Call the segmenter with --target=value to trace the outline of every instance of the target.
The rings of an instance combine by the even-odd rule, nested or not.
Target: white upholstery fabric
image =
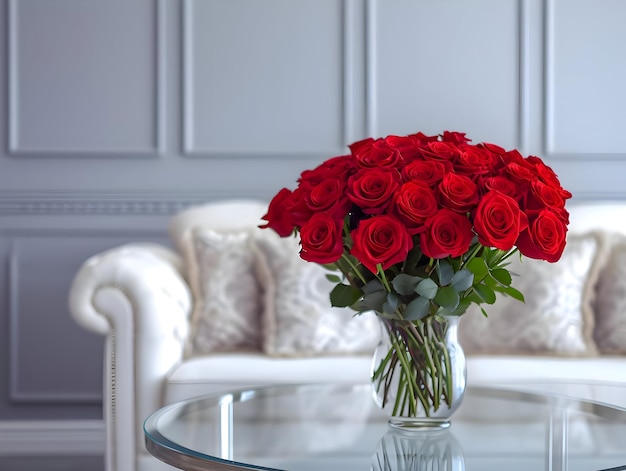
[[[583,235],[571,235],[561,258],[557,263],[546,263],[545,261],[512,257],[507,267],[514,276],[512,285],[525,295],[525,303],[508,296],[499,296],[494,304],[483,306],[489,317],[485,319],[477,305],[472,305],[461,319],[459,331],[459,338],[467,353],[558,355],[567,356],[586,356],[598,354],[593,340],[594,316],[592,304],[595,298],[595,287],[601,267],[605,260],[604,238],[594,231]]]
[[[252,244],[252,231],[219,232],[209,228],[198,227],[193,230],[191,241],[185,252],[185,258],[189,281],[194,297],[194,304],[191,323],[191,336],[189,344],[194,356],[218,351],[249,350],[260,351],[262,338],[261,320],[262,306],[260,285],[255,274],[256,259]]]
[[[367,313],[357,316],[348,308],[330,307],[330,292],[335,285],[325,277],[330,272],[318,264],[306,262],[299,257],[299,240],[295,238],[282,238],[273,232],[265,231],[256,240],[259,265],[259,277],[264,293],[264,302],[263,325],[264,329],[263,350],[267,355],[293,357],[326,354],[372,353],[380,340],[381,326],[374,313]]]
[[[104,410],[108,436],[106,461],[107,471],[148,471],[166,468],[145,453],[142,426],[147,415],[170,401],[194,396],[222,388],[243,387],[259,382],[263,383],[288,382],[367,381],[370,363],[369,355],[349,355],[304,359],[271,359],[256,355],[218,354],[200,358],[184,358],[184,345],[189,327],[192,299],[190,290],[181,270],[180,256],[163,247],[135,244],[116,248],[93,257],[84,263],[76,275],[69,297],[70,312],[76,321],[85,328],[106,335]],[[626,357],[569,358],[484,356],[475,356],[468,359],[468,385],[493,384],[533,384],[546,388],[556,381],[594,386],[593,391],[581,391],[582,386],[570,389],[572,394],[594,394],[611,384],[613,393],[596,396],[619,400],[626,387]],[[257,201],[230,201],[192,209],[171,219],[170,232],[180,255],[184,245],[183,239],[197,225],[216,229],[242,229],[257,226],[267,207],[266,203]],[[626,233],[626,203],[603,203],[570,208],[572,221],[570,231],[579,233],[598,228]]]

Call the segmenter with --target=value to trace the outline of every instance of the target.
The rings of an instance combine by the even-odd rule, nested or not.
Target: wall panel
[[[368,39],[371,46],[369,51],[368,82],[369,135],[400,134],[419,131],[437,133],[447,130],[465,131],[475,141],[490,140],[506,147],[519,147],[522,117],[520,90],[523,86],[523,72],[520,68],[520,39],[525,25],[518,0],[433,1],[391,0],[370,0],[368,12]]]
[[[619,77],[626,77],[626,55],[623,48],[626,43],[626,30],[623,25],[626,14],[626,2],[619,0],[546,0],[546,65],[548,73],[546,84],[546,145],[548,153],[558,158],[605,159],[623,159],[626,155],[626,141],[620,137],[626,128],[626,87],[618,85]]]
[[[184,149],[187,154],[243,154],[262,155],[322,153],[333,154],[341,151],[345,144],[346,123],[344,97],[347,86],[344,75],[344,2],[340,0],[307,0],[295,2],[288,0],[243,0],[232,2],[213,0],[188,0],[184,3],[185,73],[184,91],[185,121]]]
[[[8,4],[9,53],[6,58],[8,62],[10,106],[9,118],[10,134],[9,150],[14,154],[115,154],[127,155],[156,152],[160,147],[158,53],[158,4],[156,0],[141,0],[132,2],[87,0],[10,0]]]

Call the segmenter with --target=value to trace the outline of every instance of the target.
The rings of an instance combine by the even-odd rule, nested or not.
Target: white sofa
[[[72,316],[82,327],[106,336],[104,367],[104,414],[107,431],[106,471],[160,470],[160,464],[145,451],[142,424],[149,414],[168,403],[199,395],[231,388],[274,383],[327,382],[363,383],[369,380],[371,354],[331,355],[284,358],[271,357],[259,352],[220,353],[198,356],[189,354],[190,318],[194,301],[182,253],[185,241],[193,227],[204,226],[226,231],[257,226],[267,207],[265,202],[238,200],[210,204],[185,211],[172,219],[169,230],[176,250],[148,243],[129,244],[96,255],[87,260],[76,275],[68,298]],[[598,355],[585,357],[527,354],[469,354],[468,359],[468,385],[502,385],[556,391],[601,401],[626,405],[626,355]],[[570,204],[571,221],[570,235],[598,228],[626,234],[626,202]]]

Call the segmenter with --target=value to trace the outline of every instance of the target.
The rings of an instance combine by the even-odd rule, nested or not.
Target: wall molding
[[[0,216],[29,215],[35,216],[44,215],[89,215],[102,216],[109,215],[170,216],[190,206],[202,204],[212,200],[227,199],[265,199],[261,191],[255,190],[242,191],[238,190],[212,190],[203,192],[111,191],[102,192],[96,191],[55,191],[0,191]]]
[[[32,421],[0,421],[0,455],[19,455],[23,454],[34,455],[83,455],[104,454],[106,446],[106,437],[104,421],[98,420],[46,421]]]
[[[29,157],[47,156],[58,158],[77,155],[95,157],[121,156],[128,157],[150,157],[164,153],[165,147],[166,124],[165,119],[165,75],[166,71],[165,24],[165,0],[152,0],[153,8],[153,20],[154,34],[153,41],[155,45],[153,70],[155,75],[155,83],[154,98],[155,112],[152,125],[154,133],[154,141],[153,146],[145,148],[124,148],[92,149],[88,148],[78,149],[46,146],[46,148],[36,149],[25,147],[20,143],[19,134],[19,89],[18,56],[19,52],[18,35],[18,18],[19,0],[7,0],[7,17],[6,22],[8,46],[6,55],[8,108],[7,115],[7,133],[8,139],[7,154],[12,156]]]

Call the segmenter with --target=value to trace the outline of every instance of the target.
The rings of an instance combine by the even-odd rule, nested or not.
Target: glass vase
[[[381,316],[383,331],[382,339],[374,354],[372,365],[372,388],[375,401],[385,411],[390,414],[389,423],[392,427],[404,429],[443,429],[448,427],[452,416],[462,402],[466,385],[466,359],[462,348],[458,341],[459,316],[434,317],[430,316],[422,320],[412,321],[387,319]]]

